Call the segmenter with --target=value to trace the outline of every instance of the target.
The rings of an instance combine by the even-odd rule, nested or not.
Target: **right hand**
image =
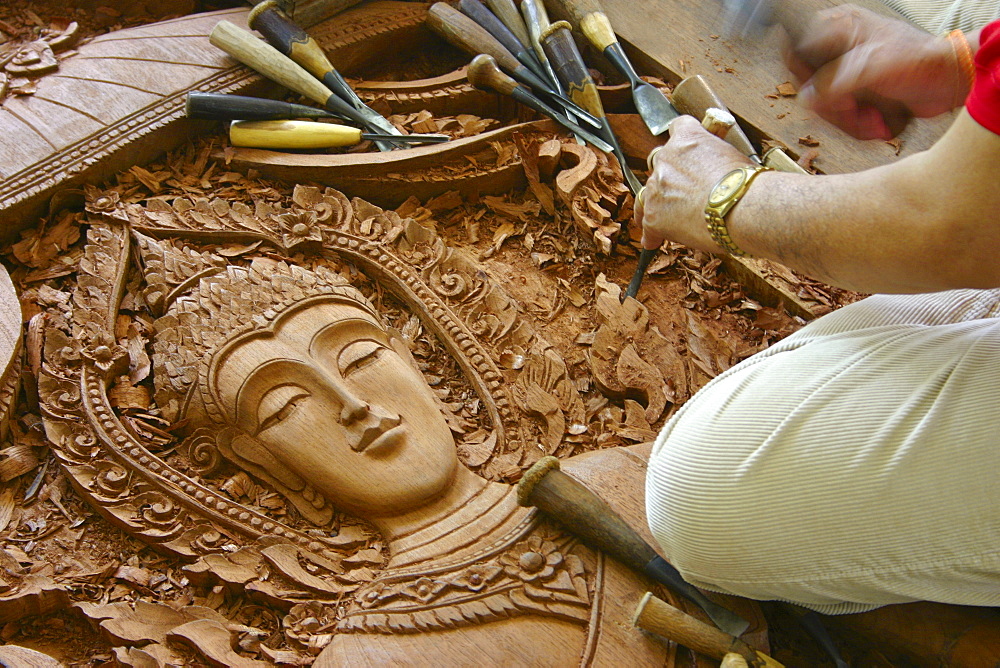
[[[842,5],[816,14],[801,35],[786,53],[786,63],[800,83],[799,100],[823,117],[858,139],[889,139],[903,129],[910,116],[929,117],[943,113],[961,104],[967,91],[952,46],[946,38],[933,36],[903,21],[884,17],[853,5]]]

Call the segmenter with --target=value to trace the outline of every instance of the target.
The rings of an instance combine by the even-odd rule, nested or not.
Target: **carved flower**
[[[86,192],[86,200],[85,209],[89,214],[108,216],[128,222],[128,218],[124,210],[121,205],[120,194],[115,190],[101,190],[93,186],[88,186]]]
[[[96,472],[91,483],[92,490],[98,495],[110,498],[116,498],[124,495],[128,492],[130,479],[129,472],[115,462],[109,461],[101,461],[96,466]]]
[[[503,572],[503,568],[493,561],[483,564],[475,564],[457,574],[453,579],[451,583],[455,586],[477,592],[481,590]]]
[[[364,609],[373,608],[395,597],[398,593],[395,587],[382,582],[373,582],[372,584],[364,588],[364,590],[358,594],[357,599],[359,606]]]
[[[93,362],[97,368],[105,372],[113,372],[123,366],[127,369],[128,359],[129,359],[127,350],[121,346],[116,344],[106,345],[99,342],[87,346],[82,352],[83,356]]]
[[[282,232],[282,244],[289,249],[306,242],[322,243],[322,236],[317,221],[317,213],[300,209],[273,216],[279,222]]]
[[[531,536],[528,540],[524,541],[501,557],[501,562],[507,575],[517,578],[525,582],[532,582],[536,580],[545,581],[552,577],[556,569],[563,561],[563,555],[558,550],[555,544],[538,536]]]
[[[298,643],[304,647],[308,646],[313,635],[328,630],[333,623],[335,610],[323,605],[317,601],[309,601],[305,603],[300,603],[292,607],[287,615],[283,619],[282,624],[284,628],[286,637]]]
[[[407,597],[427,603],[434,599],[444,589],[448,586],[447,582],[432,579],[427,577],[423,577],[407,585],[401,593]]]

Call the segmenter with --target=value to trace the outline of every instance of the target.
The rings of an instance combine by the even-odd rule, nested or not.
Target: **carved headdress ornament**
[[[163,314],[155,323],[153,364],[160,372],[155,375],[156,400],[166,418],[173,420],[204,408],[210,421],[221,424],[226,421],[205,382],[215,354],[229,342],[248,332],[266,327],[289,308],[320,299],[330,299],[354,304],[379,319],[377,311],[363,295],[336,273],[322,267],[314,271],[277,261],[256,258],[249,266],[230,265],[226,259],[213,253],[203,253],[152,239],[136,233],[140,254],[147,271],[147,287],[143,295],[154,312]]]

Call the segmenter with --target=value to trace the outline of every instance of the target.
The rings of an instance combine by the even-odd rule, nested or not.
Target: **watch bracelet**
[[[746,257],[749,255],[735,243],[731,236],[724,216],[707,208],[704,212],[707,228],[713,240],[729,254],[736,257]],[[738,194],[737,204],[746,191],[759,174],[766,171],[773,171],[773,168],[759,164],[749,176],[742,193]]]

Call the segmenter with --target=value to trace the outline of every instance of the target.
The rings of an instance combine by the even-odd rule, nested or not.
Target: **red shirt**
[[[1000,135],[1000,21],[994,21],[982,29],[980,37],[980,46],[975,56],[976,76],[974,83],[966,102],[966,109],[974,119],[984,127]]]

